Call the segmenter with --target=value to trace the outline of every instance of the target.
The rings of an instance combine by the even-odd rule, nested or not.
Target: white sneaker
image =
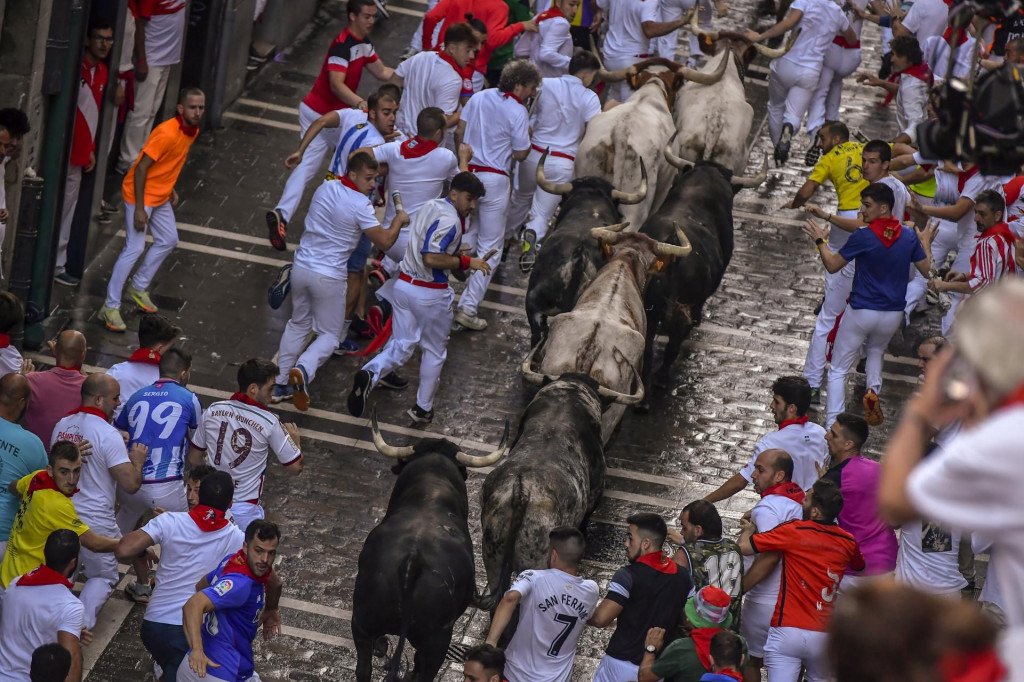
[[[486,329],[488,325],[487,321],[480,317],[468,314],[460,308],[455,314],[453,320],[456,323],[470,330],[479,331]]]

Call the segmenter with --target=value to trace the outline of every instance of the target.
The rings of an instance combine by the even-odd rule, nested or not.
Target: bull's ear
[[[612,256],[612,252],[610,246],[604,240],[599,240],[599,243],[602,255],[606,261],[611,260]]]
[[[658,256],[653,262],[651,266],[651,273],[662,273],[672,260],[672,256]]]

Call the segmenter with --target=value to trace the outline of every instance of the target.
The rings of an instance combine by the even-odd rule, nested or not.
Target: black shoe
[[[824,295],[819,301],[814,310],[814,314],[815,316],[819,315],[823,307],[825,300]]]
[[[268,229],[269,240],[273,248],[279,251],[285,251],[287,247],[286,238],[287,222],[278,210],[267,211],[265,218]]]
[[[816,405],[821,405],[820,394],[820,387],[812,387],[811,390],[811,404]]]
[[[805,165],[813,167],[815,166],[822,156],[823,150],[821,146],[817,144],[813,144],[807,151],[804,158]]]
[[[380,378],[377,385],[388,389],[399,390],[405,389],[410,382],[395,372],[392,372]]]
[[[365,409],[366,402],[372,389],[372,375],[368,370],[362,369],[355,374],[353,381],[353,387],[347,399],[347,406],[351,415],[355,417],[361,417]]]
[[[775,146],[774,155],[774,159],[778,167],[784,164],[788,161],[792,140],[793,132],[793,128],[791,124],[787,123],[783,125],[779,143]]]
[[[424,410],[417,405],[416,404],[405,413],[415,422],[420,423],[431,423],[434,415],[434,410]]]
[[[866,358],[861,358],[858,363],[856,367],[856,372],[863,374],[867,373],[866,372]]]
[[[353,317],[349,327],[348,334],[349,337],[354,339],[363,338],[373,338],[375,335],[371,327],[361,318],[357,317]]]

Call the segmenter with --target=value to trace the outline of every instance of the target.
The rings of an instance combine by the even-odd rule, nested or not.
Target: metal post
[[[20,198],[17,226],[13,248],[14,255],[9,283],[9,289],[28,309],[33,265],[32,258],[37,240],[39,219],[44,183],[42,178],[34,177],[24,177]],[[20,348],[25,328],[17,327],[12,336],[12,343]],[[32,322],[36,322],[36,310],[27,311],[26,328]]]

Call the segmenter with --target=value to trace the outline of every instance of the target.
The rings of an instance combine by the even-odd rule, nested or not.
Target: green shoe
[[[529,273],[532,269],[536,261],[538,245],[535,232],[531,229],[527,229],[524,233],[522,241],[522,252],[519,259],[519,264],[520,268],[523,273]]]
[[[114,308],[102,307],[99,312],[99,317],[104,323],[107,329],[116,332],[126,332],[126,325],[121,315],[120,310]]]
[[[146,290],[139,290],[129,286],[126,291],[130,297],[143,312],[150,313],[155,313],[159,310]]]

